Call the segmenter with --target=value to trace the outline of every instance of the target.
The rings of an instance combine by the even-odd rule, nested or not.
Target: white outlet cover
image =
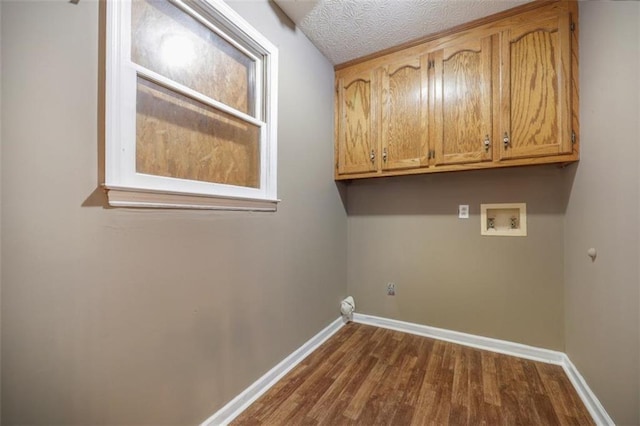
[[[458,217],[461,219],[468,219],[469,217],[469,205],[459,205],[458,213]]]

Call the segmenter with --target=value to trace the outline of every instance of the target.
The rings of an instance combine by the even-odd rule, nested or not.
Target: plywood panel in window
[[[247,187],[258,188],[260,183],[260,154],[259,150],[260,128],[196,101],[173,92],[154,83],[138,77],[137,100],[136,147],[136,169],[138,173]]]
[[[132,5],[132,36],[131,57],[134,62],[218,101],[250,115],[255,115],[255,64],[252,59],[225,40],[193,18],[166,1],[142,0],[133,0]]]

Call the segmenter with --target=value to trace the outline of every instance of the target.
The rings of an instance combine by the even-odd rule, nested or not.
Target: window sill
[[[277,204],[280,200],[266,200],[231,198],[203,195],[165,192],[119,187],[105,187],[108,198],[109,206],[116,207],[151,208],[170,209],[226,210],[231,211],[256,211],[273,212],[277,211]]]

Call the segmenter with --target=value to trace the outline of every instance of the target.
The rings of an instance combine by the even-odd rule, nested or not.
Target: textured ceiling
[[[529,2],[514,0],[274,0],[318,48],[333,64],[338,64],[360,57],[476,19],[496,13]]]

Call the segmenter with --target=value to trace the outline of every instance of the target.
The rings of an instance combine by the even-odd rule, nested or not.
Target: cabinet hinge
[[[571,143],[574,144],[576,143],[576,136],[575,131],[572,130],[571,135]]]
[[[571,32],[575,31],[575,23],[573,22],[571,22],[570,27],[570,31],[573,31]]]

